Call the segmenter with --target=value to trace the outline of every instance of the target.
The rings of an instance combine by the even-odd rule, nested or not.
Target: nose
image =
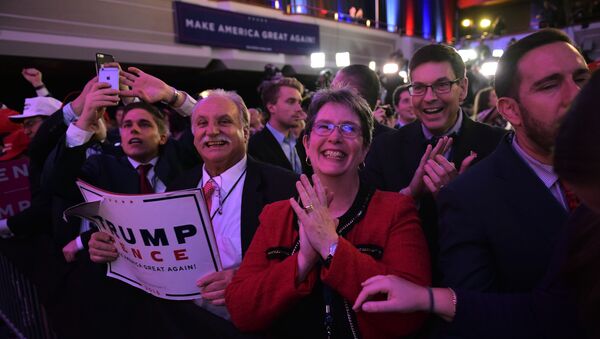
[[[209,135],[218,135],[219,133],[219,129],[217,124],[212,122],[209,122],[206,127],[206,133]]]
[[[581,89],[580,85],[575,82],[572,78],[569,78],[566,82],[565,86],[563,87],[563,91],[562,96],[563,106],[569,106],[577,95]]]
[[[433,89],[434,88],[430,86],[426,88],[426,91],[424,95],[424,100],[428,101],[432,101],[437,100],[437,96]]]
[[[335,142],[339,141],[343,137],[341,133],[340,127],[336,125],[331,133],[328,138],[329,141]]]

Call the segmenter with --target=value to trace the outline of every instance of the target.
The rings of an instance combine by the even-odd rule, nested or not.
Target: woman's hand
[[[306,235],[311,246],[316,251],[324,258],[328,257],[330,245],[337,242],[339,237],[336,231],[338,221],[332,217],[328,207],[329,204],[327,191],[321,183],[317,175],[313,175],[313,180],[314,186],[310,183],[306,175],[302,175],[300,181],[296,183],[300,198],[304,208],[303,208],[295,201],[291,200],[290,202],[298,218],[299,222],[303,225],[304,233]]]

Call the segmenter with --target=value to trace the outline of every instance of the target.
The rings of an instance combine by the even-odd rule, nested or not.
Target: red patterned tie
[[[154,190],[149,180],[148,179],[148,173],[153,166],[152,164],[142,164],[137,167],[137,170],[139,175],[140,193],[143,194],[149,194],[154,193]]]
[[[213,179],[211,179],[205,183],[203,187],[203,191],[209,213],[210,215],[212,203],[212,196],[215,190],[215,183]]]
[[[579,199],[572,190],[569,189],[567,185],[565,185],[563,181],[559,181],[560,186],[564,194],[569,210],[569,211],[573,211],[574,210],[579,206],[581,202]]]

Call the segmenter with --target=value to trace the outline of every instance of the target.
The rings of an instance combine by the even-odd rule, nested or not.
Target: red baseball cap
[[[16,158],[22,154],[27,150],[30,140],[28,136],[24,132],[22,128],[4,137],[3,142],[4,146],[2,148],[0,155],[0,161],[4,161],[11,160]]]

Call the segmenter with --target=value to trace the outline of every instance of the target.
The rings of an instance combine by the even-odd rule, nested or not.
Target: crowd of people
[[[37,69],[23,69],[23,76],[36,89],[38,97],[26,99],[23,113],[2,109],[3,161],[28,156],[31,206],[0,221],[0,253],[11,260],[38,288],[53,331],[61,338],[129,337],[165,338],[597,338],[598,278],[592,266],[600,256],[600,152],[593,138],[600,121],[594,110],[596,93],[600,88],[600,75],[591,73],[574,43],[561,30],[543,29],[512,44],[500,59],[493,86],[477,94],[473,116],[460,108],[470,88],[465,65],[455,48],[437,43],[422,47],[412,55],[408,66],[410,82],[395,89],[389,108],[382,104],[378,75],[364,65],[350,65],[338,71],[330,85],[304,100],[305,86],[296,79],[278,76],[259,85],[262,108],[248,108],[237,93],[216,88],[198,99],[135,67],[120,68],[120,90],[92,77],[73,101],[62,103],[52,97]],[[114,236],[83,220],[62,218],[63,210],[84,200],[75,183],[77,177],[110,193],[147,194],[197,188],[203,192],[223,269],[197,278],[196,284],[202,297],[193,301],[164,300],[106,275],[106,265],[119,257]]]

